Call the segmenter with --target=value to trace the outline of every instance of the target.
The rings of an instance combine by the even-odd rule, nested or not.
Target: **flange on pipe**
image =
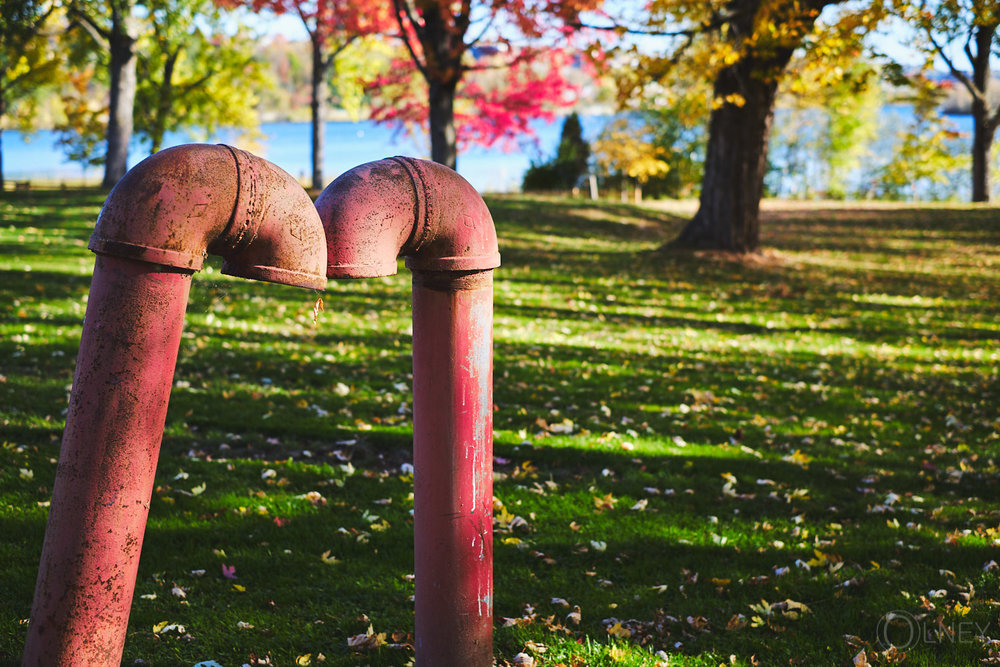
[[[488,208],[473,187],[452,170],[433,162],[397,157],[361,165],[340,176],[324,190],[316,202],[328,239],[328,278],[365,278],[395,274],[400,255],[413,273],[414,506],[415,553],[415,620],[416,662],[421,667],[486,667],[492,665],[493,578],[492,572],[492,272],[500,263],[496,232]]]
[[[140,163],[113,188],[101,212],[89,247],[97,254],[53,492],[23,660],[25,667],[120,665],[140,553],[191,280],[209,252],[224,256],[223,272],[238,276],[312,288],[325,287],[326,248],[322,226],[309,196],[293,178],[265,160],[228,146],[190,145],[163,150]]]

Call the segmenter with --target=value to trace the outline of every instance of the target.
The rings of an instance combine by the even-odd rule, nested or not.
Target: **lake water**
[[[519,190],[524,172],[533,160],[548,159],[555,154],[563,119],[548,123],[539,120],[532,124],[535,138],[526,137],[508,146],[474,147],[458,156],[458,172],[482,192],[506,192]],[[423,136],[411,137],[370,121],[327,123],[324,175],[328,182],[358,164],[396,155],[428,157],[429,148]],[[6,130],[2,136],[4,174],[8,180],[87,181],[94,183],[101,181],[102,169],[97,167],[84,168],[79,164],[68,161],[56,144],[57,134],[51,131],[41,131],[27,137],[16,131]],[[251,144],[240,141],[233,133],[222,132],[212,141],[233,144],[268,159],[305,183],[311,178],[310,123],[279,122],[261,124],[262,138]],[[778,138],[784,114],[780,109],[775,119],[775,133],[770,157],[776,170],[770,174],[768,183],[775,196],[796,198],[823,190],[823,178],[817,171],[819,164],[810,130],[817,132],[824,126],[819,117],[814,124],[798,122],[804,147],[794,169],[784,163],[788,159]],[[912,110],[905,106],[885,106],[880,114],[881,134],[871,148],[865,165],[885,159],[892,153],[897,130],[907,126],[912,119]],[[956,153],[967,154],[970,146],[971,120],[969,116],[953,116],[949,118],[961,133],[952,148]],[[585,138],[592,143],[608,120],[608,116],[584,115],[581,119]],[[968,184],[963,172],[948,189],[951,197],[968,198]],[[149,154],[136,142],[130,154],[130,167]],[[192,141],[185,134],[168,134],[165,147]],[[859,187],[865,175],[861,169],[853,178],[853,186]],[[915,189],[918,198],[932,186],[919,184]]]
[[[563,120],[558,119],[551,123],[540,122],[533,123],[536,139],[524,138],[512,146],[474,147],[458,156],[458,171],[480,191],[502,192],[519,190],[523,174],[532,160],[542,156],[547,159],[555,152]],[[429,147],[423,137],[411,137],[370,121],[326,123],[324,177],[329,181],[358,164],[398,155],[425,158],[429,155]],[[57,132],[39,131],[27,137],[16,131],[6,130],[2,136],[4,175],[7,180],[100,181],[103,171],[97,167],[84,168],[78,163],[68,161],[56,144]],[[304,182],[311,178],[310,123],[279,122],[261,124],[262,138],[251,144],[242,142],[232,133],[222,132],[212,141],[237,145],[271,161]],[[136,142],[130,152],[130,167],[147,156],[149,152]],[[603,121],[592,119],[583,122],[589,140],[597,136]],[[166,139],[164,147],[191,142],[185,134],[171,133]]]

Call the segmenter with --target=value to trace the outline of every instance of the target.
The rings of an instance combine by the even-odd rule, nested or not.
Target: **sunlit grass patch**
[[[505,255],[495,278],[495,637],[498,665],[523,653],[542,665],[850,664],[863,651],[871,664],[974,664],[995,652],[1000,514],[995,504],[1000,440],[1000,288],[997,214],[985,207],[770,206],[764,215],[766,255],[759,260],[657,253],[658,246],[681,227],[680,209],[503,196],[489,200]],[[409,276],[334,284],[322,294],[222,277],[214,260],[194,280],[126,644],[125,662],[253,664],[405,665],[413,656],[412,487]],[[0,658],[15,664],[22,648],[93,258],[85,246],[102,200],[95,193],[32,193],[3,200],[0,230],[0,516],[3,605]]]

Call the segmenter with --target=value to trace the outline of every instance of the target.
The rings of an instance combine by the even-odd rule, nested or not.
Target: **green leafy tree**
[[[878,114],[881,107],[881,92],[877,72],[865,63],[858,63],[855,68],[836,84],[828,88],[824,96],[827,119],[820,147],[820,158],[826,169],[825,187],[827,196],[836,199],[844,199],[851,194],[850,176],[862,167],[864,160],[869,154],[870,147],[878,132]]]
[[[959,172],[968,167],[969,157],[956,154],[955,145],[960,135],[948,120],[939,113],[941,93],[940,87],[922,74],[911,78],[911,94],[902,100],[912,104],[913,115],[911,121],[896,131],[896,141],[891,159],[876,166],[873,171],[871,188],[875,196],[890,199],[919,199],[924,192],[933,195],[935,188],[951,189]]]
[[[34,0],[0,0],[0,190],[3,189],[4,177],[2,151],[2,133],[5,128],[15,127],[27,131],[33,130],[37,110],[43,96],[59,81],[60,73],[54,47],[54,38],[45,33],[45,27],[55,10],[55,4]]]
[[[1000,4],[993,0],[894,0],[894,10],[912,24],[924,39],[923,46],[928,53],[941,59],[952,74],[972,97],[971,110],[973,121],[973,132],[971,156],[972,200],[976,202],[987,202],[990,195],[990,152],[1000,120],[1000,104],[990,103],[991,61],[1000,50]]]
[[[135,133],[149,142],[150,152],[160,151],[166,132],[185,130],[198,139],[206,139],[222,127],[253,129],[258,125],[256,106],[260,91],[272,85],[262,65],[254,55],[255,42],[245,29],[239,29],[232,35],[224,31],[224,17],[210,0],[156,0],[150,3],[148,19],[151,29],[141,40],[137,64],[140,75],[134,117]]]
[[[94,0],[74,0],[68,15],[77,29],[66,36],[68,83],[63,94],[65,121],[60,125],[62,146],[71,159],[88,164],[105,164],[103,187],[112,187],[127,169],[128,153],[133,134],[148,142],[151,153],[161,149],[166,132],[185,130],[197,138],[206,138],[221,127],[255,128],[258,122],[256,110],[257,92],[270,85],[264,69],[254,56],[255,43],[245,29],[228,30],[226,18],[210,0],[146,0],[141,6],[116,0],[106,6]],[[106,149],[102,153],[98,147],[103,136]]]
[[[775,127],[769,158],[769,179],[779,195],[794,194],[802,197],[821,196],[842,200],[855,194],[858,174],[870,160],[872,147],[879,133],[879,113],[883,103],[882,81],[878,64],[860,56],[844,66],[842,75],[821,85],[811,79],[825,74],[806,63],[782,94],[780,103],[781,123]]]
[[[669,171],[650,177],[643,189],[650,195],[656,197],[687,197],[695,194],[702,179],[706,136],[703,123],[690,122],[691,112],[678,107],[676,103],[663,105],[643,110],[653,143],[665,151],[664,159],[669,167]]]

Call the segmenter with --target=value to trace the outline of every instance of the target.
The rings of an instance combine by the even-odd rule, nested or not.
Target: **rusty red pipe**
[[[500,261],[494,224],[485,203],[475,190],[455,172],[436,163],[406,158],[392,158],[359,166],[332,182],[315,202],[327,234],[328,278],[361,278],[396,274],[397,257],[402,256],[413,273],[413,317],[415,616],[416,662],[421,667],[486,667],[492,665],[492,271]]]
[[[100,214],[89,246],[97,253],[37,581],[23,662],[24,666],[100,666],[120,663],[192,273],[200,268],[208,251],[224,256],[224,272],[257,279],[316,288],[325,285],[325,246],[322,228],[308,195],[291,177],[264,160],[227,146],[189,145],[162,151],[139,164],[113,188]]]

